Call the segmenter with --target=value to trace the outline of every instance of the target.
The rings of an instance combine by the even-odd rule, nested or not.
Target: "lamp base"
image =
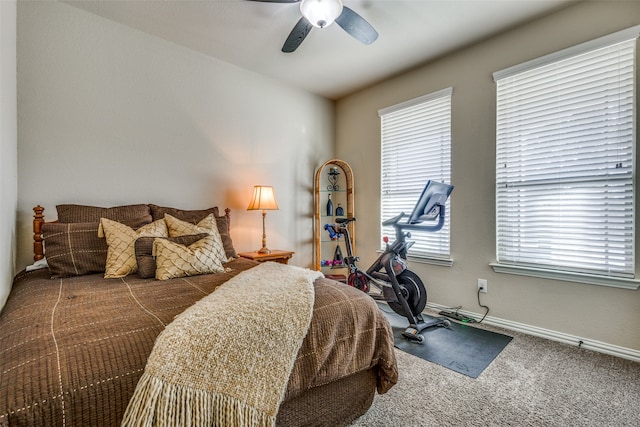
[[[262,248],[255,252],[262,254],[270,254],[271,252],[271,250],[263,246]]]

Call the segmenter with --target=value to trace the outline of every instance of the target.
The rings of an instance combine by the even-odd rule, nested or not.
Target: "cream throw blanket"
[[[313,281],[323,275],[318,272],[268,261],[236,276],[178,316],[158,337],[123,419],[122,426],[274,426],[278,409],[285,394],[289,376],[311,321],[314,299]]]

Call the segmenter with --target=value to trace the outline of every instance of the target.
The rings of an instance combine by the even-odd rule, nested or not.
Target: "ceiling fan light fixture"
[[[310,23],[316,27],[321,28],[328,26],[335,21],[342,12],[343,6],[341,0],[302,0],[300,4],[300,10],[302,14]]]

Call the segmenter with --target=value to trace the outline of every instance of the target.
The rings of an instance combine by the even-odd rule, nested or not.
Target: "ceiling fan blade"
[[[343,5],[343,12],[336,18],[335,22],[354,38],[367,45],[372,43],[377,39],[378,35],[377,31],[363,18],[351,9]]]
[[[313,25],[303,16],[296,24],[286,40],[282,48],[282,52],[289,53],[295,51],[306,37],[313,27]]]

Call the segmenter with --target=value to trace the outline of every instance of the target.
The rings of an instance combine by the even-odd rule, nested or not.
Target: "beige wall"
[[[268,247],[295,250],[292,264],[310,266],[312,261],[312,188],[315,168],[333,155],[334,106],[332,101],[284,86],[272,80],[58,2],[18,2],[18,163],[19,179],[18,228],[19,268],[31,262],[31,229],[32,207],[41,203],[48,218],[54,220],[56,203],[84,203],[105,206],[144,202],[187,208],[228,207],[232,209],[232,237],[238,251],[255,250],[261,247],[262,227],[260,212],[246,212],[254,184],[274,185],[281,210],[267,213]]]
[[[42,204],[51,219],[57,203],[70,202],[109,205],[145,201],[197,209],[215,204],[234,209],[232,237],[238,250],[256,249],[261,243],[260,213],[245,211],[254,183],[275,185],[281,210],[267,214],[268,246],[295,250],[294,265],[312,265],[312,179],[315,168],[333,155],[334,108],[331,102],[284,86],[271,80],[57,2],[21,2],[18,6],[18,160],[16,173],[15,138],[5,123],[11,123],[11,76],[4,71],[11,60],[5,47],[12,39],[6,35],[13,2],[2,2],[2,105],[0,241],[0,302],[13,272],[13,253],[16,176],[18,172],[17,233],[19,269],[30,263],[32,206]],[[495,87],[490,75],[495,71],[638,23],[640,2],[588,2],[572,7],[338,101],[335,127],[337,156],[351,163],[356,177],[357,250],[365,263],[375,256],[379,218],[379,122],[376,110],[453,85],[453,146],[452,253],[455,263],[451,268],[412,263],[412,267],[427,281],[430,302],[446,305],[462,305],[465,310],[483,313],[476,300],[476,277],[489,279],[489,294],[482,296],[493,317],[633,349],[640,349],[640,328],[635,327],[640,311],[639,292],[493,273],[488,264],[495,259],[494,224]]]
[[[455,186],[451,201],[452,257],[454,261],[453,268],[414,263],[410,265],[427,283],[429,302],[447,306],[462,305],[464,310],[484,314],[476,299],[476,278],[488,279],[488,294],[482,296],[482,302],[490,307],[490,316],[510,322],[518,322],[530,327],[538,328],[640,351],[640,292],[628,290],[494,273],[488,264],[495,260],[494,186],[495,182],[495,85],[492,79],[492,72],[640,23],[640,2],[624,1],[586,1],[503,34],[340,100],[336,108],[336,129],[337,156],[349,162],[354,170],[356,194],[357,250],[366,263],[372,261],[378,244],[379,204],[379,109],[451,86],[454,90],[452,101],[452,182]]]
[[[0,147],[0,308],[3,306],[10,290],[15,268],[16,230],[17,179],[17,118],[16,95],[16,1],[0,1]]]

